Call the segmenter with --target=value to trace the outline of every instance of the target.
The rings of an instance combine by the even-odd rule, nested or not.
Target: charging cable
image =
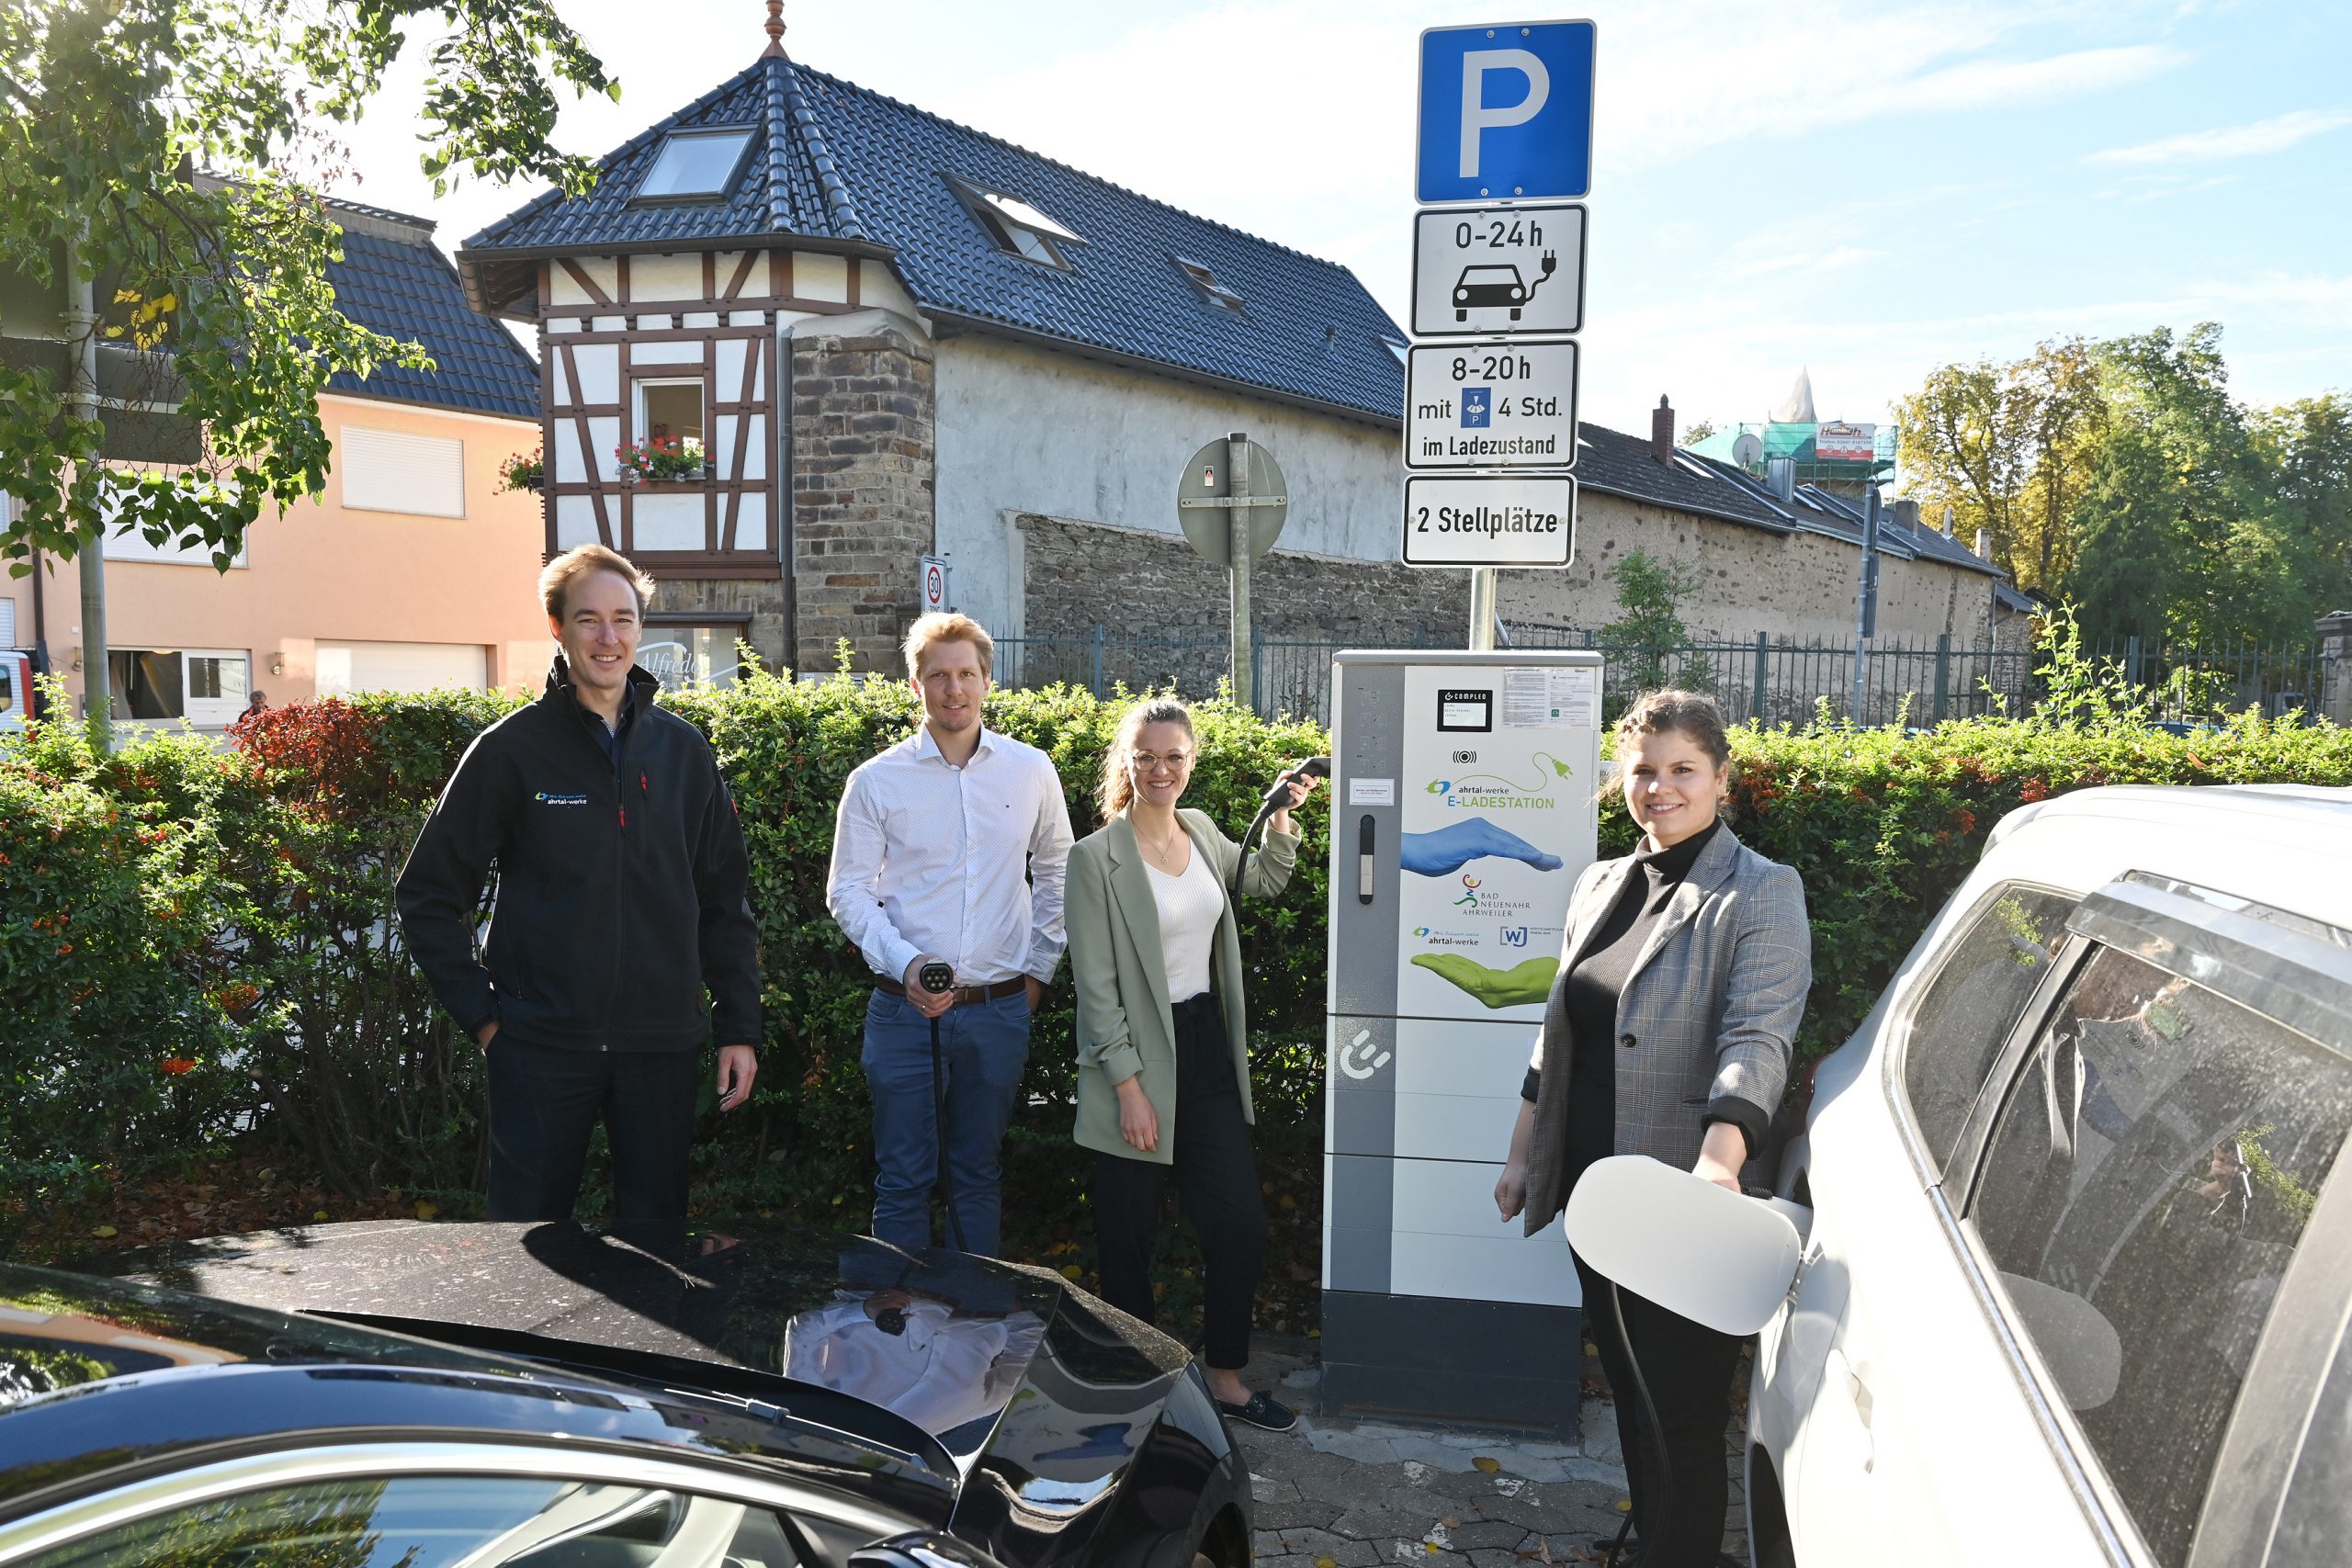
[[[1313,778],[1328,778],[1330,774],[1330,758],[1314,755],[1284,773],[1267,790],[1261,806],[1240,842],[1241,853],[1237,857],[1229,892],[1234,898],[1238,899],[1244,870],[1251,852],[1250,845],[1274,813],[1288,804],[1288,791],[1293,783]]]
[[[929,1021],[937,1157],[937,1185],[945,1214],[947,1234],[956,1251],[967,1251],[955,1201],[954,1189],[948,1160],[948,1132],[945,1119],[944,1074],[940,1016],[933,1015]],[[934,996],[955,988],[955,975],[951,964],[936,961],[923,964],[918,973],[919,983]]]
[[[1660,1522],[1672,1517],[1672,1487],[1670,1461],[1656,1406],[1642,1373],[1623,1312],[1622,1297],[1614,1279],[1610,1280],[1611,1302],[1620,1344],[1623,1348],[1643,1416],[1642,1428],[1654,1449],[1658,1486],[1658,1506],[1653,1520]],[[1625,1562],[1623,1551],[1634,1519],[1631,1509],[1601,1560],[1606,1568],[1616,1568]]]

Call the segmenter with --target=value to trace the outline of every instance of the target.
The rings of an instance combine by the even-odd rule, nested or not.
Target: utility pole
[[[104,750],[110,743],[111,698],[107,636],[104,561],[104,526],[76,555],[81,603],[81,641],[85,716],[93,743]],[[63,249],[68,296],[64,318],[68,332],[69,398],[74,420],[99,423],[97,384],[97,316],[94,300],[94,286],[79,240],[69,240]]]
[[[1861,724],[1867,693],[1868,640],[1874,635],[1878,576],[1878,537],[1880,515],[1880,494],[1875,481],[1867,484],[1862,525],[1862,547],[1850,709],[1852,723]]]
[[[1251,563],[1250,450],[1247,433],[1236,431],[1227,435],[1227,493],[1233,501],[1227,511],[1229,527],[1232,666],[1231,682],[1235,699],[1254,709],[1257,696],[1252,682],[1250,577]]]

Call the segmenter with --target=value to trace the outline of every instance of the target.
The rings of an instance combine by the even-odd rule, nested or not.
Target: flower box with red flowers
[[[632,485],[650,482],[695,483],[708,478],[708,468],[701,440],[688,437],[653,437],[615,449],[616,469],[623,482]]]

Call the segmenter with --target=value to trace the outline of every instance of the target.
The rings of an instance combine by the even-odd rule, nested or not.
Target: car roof
[[[2169,877],[2352,930],[2352,788],[2293,784],[2117,785],[2070,792],[2010,813],[1995,828],[1969,893],[1992,881],[2018,878],[2049,883],[2083,894],[2132,871]]]
[[[831,1420],[812,1424],[775,1396],[763,1410],[717,1386],[653,1384],[513,1354],[471,1349],[366,1325],[127,1280],[0,1263],[0,1512],[101,1477],[125,1460],[121,1433],[139,1431],[144,1459],[304,1430],[431,1426],[497,1438],[554,1436],[695,1450],[703,1459],[791,1472],[819,1483],[878,1494],[920,1517],[953,1495],[953,1468],[919,1430],[883,1411],[821,1390],[808,1391],[830,1416],[847,1404],[873,1418],[849,1429]],[[868,1424],[907,1436],[890,1444],[860,1428]]]

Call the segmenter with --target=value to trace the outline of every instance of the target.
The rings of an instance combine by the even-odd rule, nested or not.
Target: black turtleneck
[[[1567,1192],[1592,1163],[1615,1152],[1615,1022],[1621,994],[1659,918],[1702,852],[1722,829],[1720,818],[1675,845],[1634,854],[1634,871],[1622,881],[1618,897],[1598,923],[1574,967],[1557,976],[1546,1008],[1546,1038],[1560,1039],[1562,1030],[1570,1045],[1569,1129],[1566,1144]],[[1521,1094],[1531,1103],[1537,1099],[1540,1070],[1530,1067]],[[1708,1121],[1734,1119],[1710,1114]]]

